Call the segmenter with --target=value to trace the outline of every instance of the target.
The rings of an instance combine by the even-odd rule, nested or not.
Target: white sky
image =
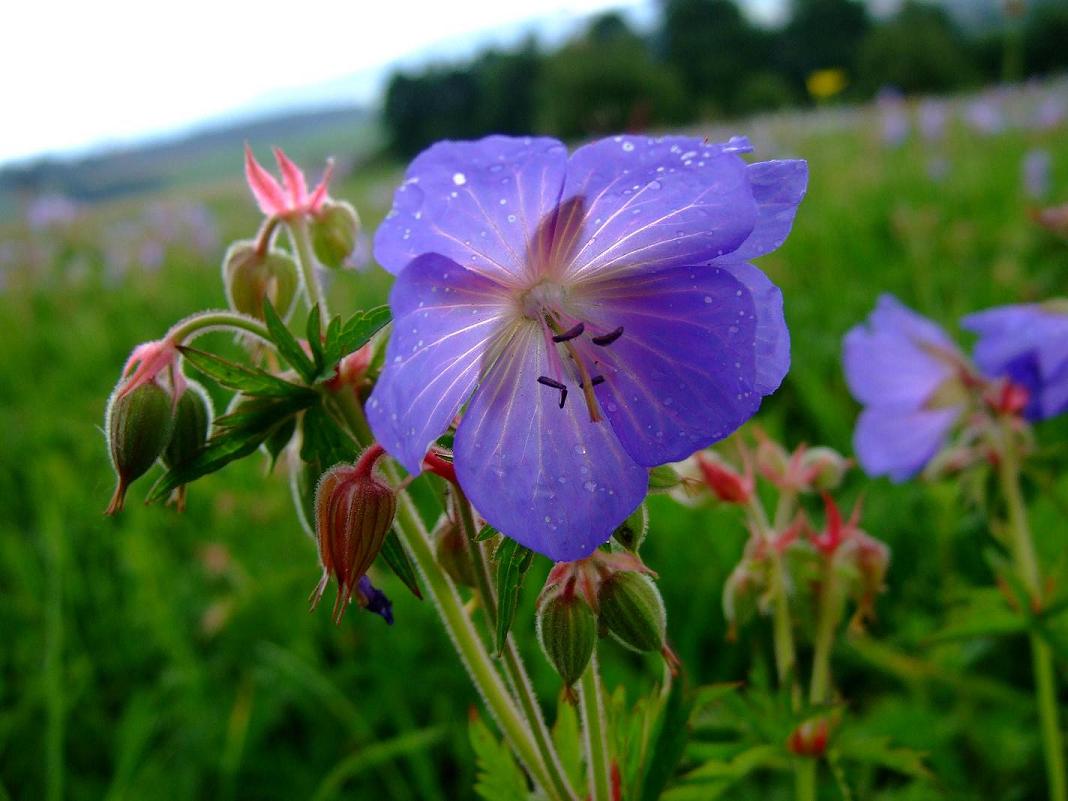
[[[237,110],[297,104],[302,98],[369,101],[378,87],[383,65],[429,53],[446,53],[479,40],[480,35],[537,17],[547,23],[608,8],[627,7],[650,13],[653,0],[298,0],[294,2],[229,0],[17,0],[4,5],[0,64],[0,163],[44,152],[77,150],[174,130]],[[306,94],[299,90],[321,84]]]

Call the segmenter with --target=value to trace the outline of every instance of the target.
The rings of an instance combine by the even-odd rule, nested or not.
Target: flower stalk
[[[589,780],[590,801],[612,801],[611,788],[611,765],[607,737],[607,733],[603,694],[599,675],[597,657],[595,652],[586,670],[579,681],[578,690],[582,715],[584,742],[586,751]]]
[[[1042,602],[1042,581],[1020,483],[1019,452],[1008,420],[1001,427],[1002,442],[998,462],[998,477],[1008,514],[1007,529],[1010,547],[1017,571],[1028,592],[1033,610],[1040,609]],[[1068,801],[1068,782],[1066,778],[1063,735],[1060,726],[1055,674],[1051,648],[1037,633],[1031,632],[1030,637],[1036,697],[1051,801]]]
[[[306,298],[310,309],[318,305],[322,321],[329,321],[329,311],[315,269],[317,264],[312,247],[309,225],[305,216],[297,215],[286,220],[287,228],[293,248],[294,256],[299,267]]]

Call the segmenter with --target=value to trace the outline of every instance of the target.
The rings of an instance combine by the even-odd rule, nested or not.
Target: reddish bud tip
[[[744,476],[724,461],[717,455],[710,451],[698,454],[697,458],[699,467],[705,482],[719,500],[727,503],[744,504],[748,502],[754,490],[752,476]]]

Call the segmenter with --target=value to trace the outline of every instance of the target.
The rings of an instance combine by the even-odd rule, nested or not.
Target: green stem
[[[527,719],[535,741],[557,791],[565,798],[573,800],[576,796],[565,774],[527,673],[520,657],[513,638],[510,632],[506,638],[502,653],[504,670],[514,693]],[[497,621],[496,593],[488,562],[483,551],[484,543],[475,542],[476,530],[470,504],[459,487],[455,487],[456,502],[461,527],[474,567],[480,597],[488,619],[491,632],[496,631]]]
[[[329,321],[329,314],[325,297],[322,292],[315,270],[317,264],[310,241],[310,233],[307,220],[304,216],[297,215],[287,221],[288,231],[302,278],[302,282],[305,290],[309,308],[319,305],[321,320]]]
[[[1030,595],[1032,607],[1038,610],[1042,602],[1042,582],[1020,484],[1019,456],[1013,441],[1012,433],[1007,424],[1002,429],[1003,440],[998,466],[1000,483],[1008,511],[1008,531],[1010,545],[1017,569]],[[1047,643],[1035,632],[1030,635],[1036,700],[1040,721],[1050,797],[1051,801],[1068,801],[1063,739],[1059,721],[1058,702],[1052,653]]]
[[[213,330],[224,329],[235,330],[255,336],[267,342],[271,342],[270,335],[265,325],[251,316],[232,311],[218,310],[209,310],[192,315],[174,325],[168,332],[165,338],[178,344],[182,344]]]
[[[588,666],[579,681],[579,695],[583,721],[583,728],[587,758],[589,778],[590,801],[611,801],[611,770],[607,737],[603,698],[598,671],[597,657],[595,652]]]
[[[812,757],[798,757],[795,772],[795,795],[796,801],[814,801],[817,797],[817,782],[818,762]]]
[[[813,660],[809,697],[811,705],[821,705],[830,702],[831,686],[831,654],[840,618],[841,604],[833,565],[828,561],[825,567],[820,592],[818,617],[814,640]]]
[[[560,794],[552,782],[550,773],[523,716],[517,708],[465,608],[456,586],[437,563],[431,542],[413,501],[407,492],[399,492],[394,529],[420,574],[428,593],[465,667],[511,748],[537,785],[541,787],[551,801],[567,801],[569,796]],[[347,397],[352,393],[339,393],[337,406],[357,440],[364,445],[370,443],[371,437],[363,412],[355,398]],[[391,464],[382,464],[382,470],[392,483],[397,483],[398,475]]]

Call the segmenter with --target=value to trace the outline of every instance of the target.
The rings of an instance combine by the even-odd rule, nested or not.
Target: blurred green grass
[[[412,599],[391,575],[381,579],[395,603],[396,626],[353,611],[337,629],[324,613],[308,615],[304,599],[319,577],[314,548],[295,520],[284,475],[267,476],[257,457],[193,485],[186,514],[140,505],[147,479],[134,487],[127,512],[114,521],[100,515],[113,486],[100,426],[106,398],[130,349],[194,310],[223,305],[218,266],[226,241],[252,235],[258,220],[240,181],[240,153],[234,153],[229,175],[201,194],[220,227],[221,243],[210,259],[178,244],[157,271],[109,272],[99,242],[107,222],[137,215],[133,201],[90,211],[60,234],[11,228],[1,233],[33,257],[7,275],[0,303],[0,796],[21,799],[460,798],[471,798],[472,762],[465,721],[476,699],[429,606]],[[765,403],[759,423],[790,443],[826,443],[847,451],[855,412],[838,367],[841,335],[868,313],[878,293],[887,290],[954,330],[957,317],[971,309],[1064,293],[1068,249],[1030,224],[1020,186],[1020,161],[1029,147],[1044,145],[1053,155],[1055,196],[1068,196],[1068,145],[1063,128],[1043,134],[1015,131],[987,139],[955,126],[937,151],[914,138],[900,149],[885,149],[870,118],[857,126],[783,133],[789,153],[810,160],[811,186],[787,245],[760,262],[782,287],[793,338],[793,368],[783,388]],[[838,648],[836,680],[866,729],[927,753],[944,798],[1035,798],[1041,794],[1042,776],[1025,640],[977,640],[931,645],[927,638],[950,620],[969,589],[992,582],[981,552],[989,543],[983,518],[962,508],[952,486],[893,486],[852,477],[846,495],[865,494],[865,527],[894,548],[889,584],[868,637]],[[743,679],[752,664],[768,663],[766,631],[758,624],[728,644],[719,593],[746,536],[731,509],[683,508],[656,497],[645,559],[660,574],[674,646],[698,683]],[[379,165],[350,177],[333,192],[356,203],[370,231],[386,210],[401,167]],[[1047,561],[1065,552],[1064,481],[1034,496],[1035,529]],[[559,684],[534,646],[532,604],[545,563],[531,575],[515,628],[542,699],[555,700]],[[388,292],[389,277],[375,268],[337,275],[330,289],[335,311],[380,303]],[[656,678],[656,663],[605,644],[602,661],[609,686],[624,681],[634,694]],[[921,798],[926,791],[872,771],[852,776],[858,798]],[[777,783],[756,782],[735,794],[741,799],[789,797]],[[927,177],[927,162],[938,154],[948,159],[949,173],[940,183]],[[1054,422],[1039,432],[1045,442],[1065,442],[1065,425]],[[211,345],[231,347],[220,334]]]

